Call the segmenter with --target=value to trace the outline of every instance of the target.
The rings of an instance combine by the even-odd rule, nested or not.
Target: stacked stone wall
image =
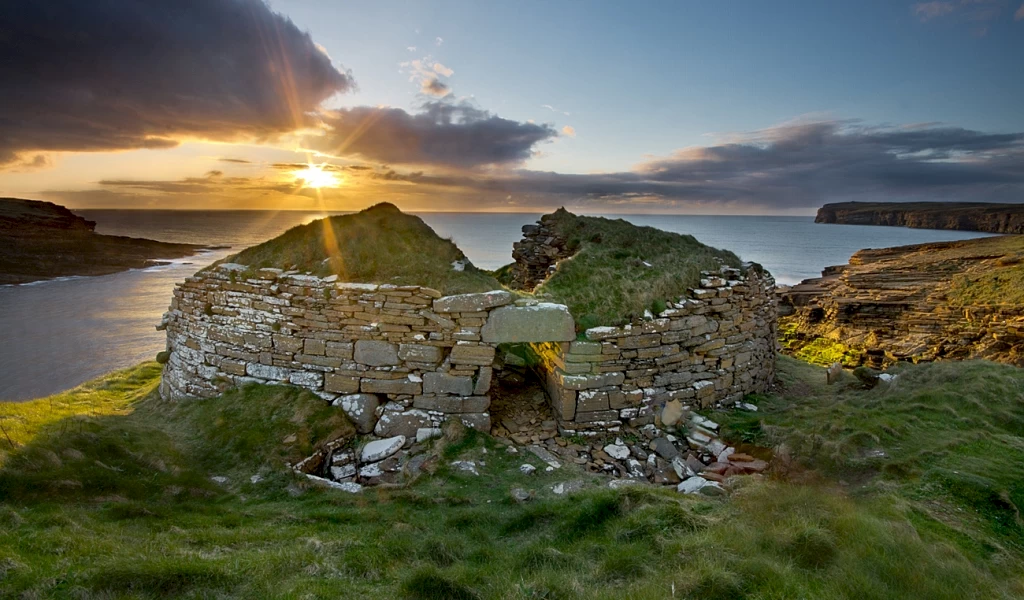
[[[653,423],[669,403],[692,408],[705,408],[716,403],[739,403],[746,394],[765,391],[774,379],[777,330],[777,308],[772,277],[753,268],[744,276],[739,270],[726,268],[714,273],[705,272],[700,288],[693,290],[658,316],[644,322],[620,327],[596,327],[585,331],[586,339],[567,343],[534,344],[561,430],[570,433],[615,430],[624,423],[637,427]]]
[[[497,346],[502,343],[530,343],[540,359],[537,368],[543,375],[562,433],[616,431],[625,424],[637,427],[651,423],[669,403],[702,408],[714,403],[739,401],[746,394],[765,390],[774,376],[777,314],[772,277],[753,268],[745,274],[734,268],[706,274],[701,285],[660,314],[630,326],[589,328],[579,340],[566,306],[515,298],[508,290],[444,297],[437,291],[426,287],[347,283],[274,269],[249,270],[242,265],[224,264],[191,277],[177,287],[161,328],[166,328],[169,354],[160,390],[165,398],[215,396],[229,387],[251,383],[290,384],[306,388],[344,409],[360,431],[381,437],[430,435],[449,417],[486,432],[490,430],[489,395]]]
[[[177,287],[161,327],[166,328],[169,354],[160,391],[165,398],[214,396],[228,387],[252,383],[286,383],[304,387],[343,407],[364,434],[416,436],[417,429],[434,428],[454,414],[469,426],[486,431],[490,428],[488,408],[495,344],[481,342],[481,331],[491,309],[511,303],[514,297],[507,291],[446,297],[427,287],[346,283],[268,268],[249,274],[242,265],[224,264],[191,277]]]

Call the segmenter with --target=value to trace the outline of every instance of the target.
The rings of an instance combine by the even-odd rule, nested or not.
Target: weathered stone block
[[[620,372],[613,372],[596,375],[562,375],[562,387],[573,390],[582,390],[593,389],[608,386],[614,386],[621,385],[625,379],[624,373]]]
[[[462,396],[470,396],[473,392],[473,382],[470,377],[460,376],[453,376],[446,373],[428,372],[423,375],[423,394],[450,394]]]
[[[348,394],[335,399],[332,404],[341,408],[353,423],[359,433],[366,434],[372,432],[377,421],[376,410],[380,404],[378,396],[371,394]]]
[[[329,373],[325,375],[324,386],[324,390],[329,392],[346,394],[350,394],[358,392],[360,387],[360,382],[358,377],[339,375]]]
[[[399,364],[398,347],[394,344],[389,342],[374,340],[359,340],[355,342],[354,353],[354,360],[359,363],[371,366],[393,366]]]
[[[249,376],[274,381],[284,381],[288,379],[289,373],[288,369],[255,363],[249,363],[246,367],[246,372]]]
[[[552,303],[539,303],[531,306],[505,306],[492,311],[481,331],[482,340],[491,343],[513,343],[536,342],[571,341],[576,338],[574,321],[566,306]]]
[[[503,290],[495,290],[490,292],[455,295],[439,298],[433,301],[433,309],[435,313],[472,312],[484,311],[490,308],[503,306],[511,303],[515,299],[510,292]]]
[[[495,348],[490,346],[475,344],[471,342],[459,342],[452,349],[450,355],[450,359],[453,364],[466,364],[484,366],[490,366],[494,359],[495,353]]]
[[[311,389],[317,389],[321,387],[323,382],[323,374],[318,372],[310,371],[296,371],[291,373],[289,379],[289,383],[299,386]]]
[[[303,353],[310,355],[325,355],[326,351],[326,343],[324,340],[314,339],[304,339]]]
[[[413,406],[418,409],[439,411],[445,413],[481,413],[486,411],[490,404],[490,398],[486,396],[470,396],[464,397],[442,396],[424,396],[415,396]]]
[[[582,412],[591,412],[609,409],[609,394],[605,391],[598,391],[588,390],[579,392],[577,399],[577,411]]]
[[[380,418],[374,428],[374,434],[380,437],[402,436],[415,438],[418,429],[431,426],[430,416],[424,411],[415,409],[402,412],[385,412]]]
[[[402,361],[433,364],[435,365],[441,362],[442,358],[442,350],[440,347],[420,344],[406,344],[404,343],[399,345],[398,356]]]
[[[597,342],[583,341],[572,341],[569,348],[570,354],[587,355],[598,355],[602,354],[602,344]]]
[[[417,395],[422,393],[422,385],[420,382],[404,379],[389,380],[364,378],[360,382],[360,391],[367,393],[390,394],[400,394]],[[416,435],[414,430],[412,435]]]
[[[493,373],[493,369],[490,367],[480,367],[477,377],[474,383],[474,394],[478,395],[482,395],[486,394],[490,387]]]

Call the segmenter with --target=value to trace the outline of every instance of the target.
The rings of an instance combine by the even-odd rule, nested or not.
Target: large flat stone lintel
[[[567,342],[576,339],[574,319],[565,305],[549,303],[540,303],[532,306],[503,306],[492,311],[481,331],[481,337],[484,342],[497,344],[502,343]]]

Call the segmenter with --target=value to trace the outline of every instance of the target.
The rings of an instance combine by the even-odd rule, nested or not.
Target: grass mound
[[[347,281],[427,286],[448,294],[490,291],[502,287],[488,272],[475,268],[453,242],[440,237],[418,217],[404,213],[392,204],[381,203],[354,214],[330,217],[292,228],[278,237],[243,251],[224,260],[257,268],[293,268],[319,276],[338,275],[341,281]],[[456,271],[451,264],[456,261],[465,261],[465,270]]]
[[[1024,551],[1024,521],[1020,515],[1024,504],[1024,369],[981,361],[932,363],[889,370],[898,374],[894,383],[864,391],[852,376],[833,386],[825,386],[824,370],[779,356],[780,371],[791,392],[762,398],[761,411],[752,415],[724,414],[728,434],[766,445],[784,444],[797,459],[834,478],[849,481],[872,481],[875,485],[898,490],[929,532],[941,531],[949,538],[987,553],[1005,555],[1011,550]]]
[[[762,412],[743,418],[724,412],[714,417],[739,436],[815,441],[824,456],[820,471],[786,481],[746,479],[727,500],[679,495],[672,489],[638,486],[615,489],[569,465],[525,476],[518,468],[524,462],[543,465],[528,453],[510,454],[491,437],[472,431],[445,440],[434,472],[404,489],[371,489],[357,495],[311,487],[282,469],[281,460],[306,453],[335,435],[348,435],[348,425],[317,397],[286,386],[250,387],[208,400],[167,404],[151,394],[159,373],[152,363],[105,378],[62,396],[5,407],[4,422],[21,426],[0,470],[0,597],[101,598],[532,598],[761,598],[898,599],[1016,598],[1024,595],[1024,553],[1008,520],[997,532],[985,507],[1001,496],[1018,506],[1022,444],[1019,371],[991,364],[937,365],[909,368],[890,392],[819,386],[822,370],[784,358],[779,365],[788,390],[781,396],[761,399]],[[866,468],[835,453],[875,447],[876,437],[898,468]],[[553,483],[580,479],[585,488],[568,498],[553,495]],[[508,494],[514,486],[535,491],[535,499],[519,505]],[[478,461],[480,476],[450,466],[457,459]],[[29,473],[35,490],[71,489],[61,493],[33,492],[22,480]],[[80,484],[66,489],[54,483],[73,476]],[[210,475],[227,476],[227,485],[213,484]],[[81,473],[102,470],[104,481]],[[806,451],[794,441],[793,453]]]
[[[740,259],[732,252],[716,249],[700,243],[692,236],[668,232],[650,227],[639,227],[621,219],[578,216],[561,209],[549,216],[548,224],[567,241],[567,249],[575,253],[572,257],[560,262],[555,273],[536,289],[536,293],[546,295],[568,306],[581,328],[603,325],[618,325],[642,316],[647,309],[656,314],[664,310],[666,301],[677,299],[689,288],[698,287],[702,270],[717,269],[722,263],[735,267],[741,266]]]

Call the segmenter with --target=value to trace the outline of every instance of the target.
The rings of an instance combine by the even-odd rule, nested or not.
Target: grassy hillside
[[[567,305],[581,327],[624,323],[648,310],[657,313],[664,309],[664,302],[679,298],[687,288],[699,287],[701,270],[718,269],[721,261],[731,266],[740,266],[740,260],[735,254],[701,244],[693,236],[676,234],[649,227],[639,227],[620,219],[580,216],[561,210],[553,214],[549,223],[567,242],[567,249],[576,251],[572,257],[560,263],[555,273],[535,291],[547,295]]]
[[[152,363],[99,380],[69,394],[5,407],[1,421],[12,434],[0,473],[0,596],[63,598],[369,598],[865,598],[1011,598],[1024,596],[1024,567],[1019,514],[1024,448],[1024,372],[988,363],[910,366],[891,390],[819,386],[823,370],[784,358],[779,362],[786,393],[760,399],[761,413],[716,413],[734,436],[789,445],[791,457],[767,480],[746,479],[727,500],[692,497],[649,487],[614,490],[570,467],[526,477],[517,468],[532,456],[509,453],[478,433],[444,440],[435,447],[436,470],[404,489],[372,489],[356,495],[312,488],[281,469],[282,460],[307,454],[316,444],[352,433],[338,413],[310,394],[286,387],[251,387],[209,400],[165,404],[151,394],[159,373]],[[585,490],[567,499],[551,493],[552,482],[584,480]],[[486,462],[478,478],[445,466],[458,457]],[[513,485],[535,490],[535,500],[517,505],[508,497]],[[867,450],[884,450],[886,458],[873,459]],[[223,485],[208,479],[214,475],[228,478]]]
[[[276,238],[245,250],[224,260],[254,267],[294,268],[321,276],[336,274],[341,281],[349,281],[427,286],[448,294],[489,291],[502,286],[488,273],[468,264],[463,271],[457,271],[451,266],[454,261],[467,261],[465,255],[452,241],[441,238],[418,217],[403,213],[394,205],[382,203],[355,214],[330,217],[291,229]]]

